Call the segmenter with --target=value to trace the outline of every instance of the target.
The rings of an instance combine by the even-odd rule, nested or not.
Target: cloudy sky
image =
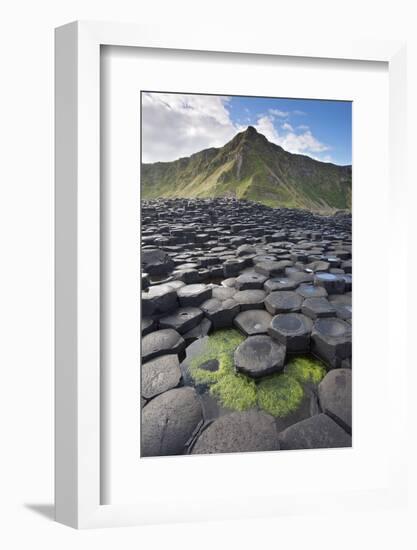
[[[249,125],[253,126],[269,140],[281,146],[289,152],[304,154],[319,160],[342,165],[351,164],[351,103],[338,101],[259,98],[253,97],[199,95],[167,93],[142,92],[142,162],[170,161],[187,156],[209,147],[220,147]]]

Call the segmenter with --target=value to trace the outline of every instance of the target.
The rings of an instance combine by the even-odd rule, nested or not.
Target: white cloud
[[[273,117],[269,116],[261,116],[258,120],[255,126],[258,131],[266,136],[268,140],[279,145],[289,152],[299,154],[305,154],[313,157],[314,154],[326,151],[331,148],[327,145],[320,142],[312,133],[310,129],[306,129],[300,133],[296,133],[293,128],[288,122],[281,125],[283,133],[279,133],[273,121]]]
[[[155,93],[143,93],[142,100],[142,162],[170,161],[189,156],[198,151],[211,147],[221,147],[247,126],[232,120],[228,109],[229,97],[217,96]],[[319,158],[320,154],[331,149],[325,144],[320,142],[312,133],[308,126],[298,126],[296,131],[288,121],[283,121],[279,128],[274,123],[277,117],[281,119],[291,114],[271,108],[267,114],[259,115],[254,127],[270,141],[279,145],[289,152],[309,155],[320,160],[328,161],[331,157]]]
[[[293,127],[288,122],[284,122],[286,123],[282,124],[281,128],[284,130],[289,131],[294,131]]]
[[[274,109],[269,109],[269,111],[270,115],[284,118],[289,116],[289,112],[285,112],[280,110]]]
[[[206,148],[223,146],[226,142],[233,138],[236,133],[242,130],[241,126],[232,122],[227,108],[229,97],[193,95],[153,93],[144,93],[142,97],[142,162],[170,161],[189,155]]]

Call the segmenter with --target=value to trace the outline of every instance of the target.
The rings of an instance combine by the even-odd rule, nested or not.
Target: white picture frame
[[[102,45],[257,54],[294,57],[387,62],[389,71],[390,181],[393,196],[392,211],[396,234],[405,241],[407,225],[401,207],[401,195],[405,187],[405,89],[405,43],[381,40],[328,42],[323,39],[286,40],[255,33],[250,36],[238,30],[212,33],[210,29],[192,29],[188,35],[178,35],[174,29],[110,23],[75,22],[56,29],[56,241],[56,430],[56,521],[78,528],[130,525],[160,521],[154,509],[145,510],[131,504],[102,505],[100,495],[101,430],[100,373],[100,70],[100,49]],[[364,506],[376,501],[388,506],[405,498],[406,477],[397,461],[397,469],[390,478],[385,491],[371,494],[344,495],[346,507]],[[306,494],[275,508],[272,513],[308,510],[315,496]],[[163,518],[173,521],[184,519],[175,501],[167,498]],[[405,367],[399,370],[399,385],[405,387]],[[204,518],[210,517],[210,510],[205,510]],[[235,517],[244,512],[236,508]],[[222,516],[219,504],[217,517]],[[398,456],[402,448],[399,440]]]

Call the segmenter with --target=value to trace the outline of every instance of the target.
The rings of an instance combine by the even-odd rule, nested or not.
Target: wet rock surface
[[[210,199],[173,199],[142,201],[141,259],[142,263],[142,378],[142,456],[192,453],[204,453],[278,449],[278,431],[282,449],[350,446],[351,418],[351,339],[352,296],[351,215],[320,216],[307,211],[282,208],[271,208],[252,202],[226,198]],[[226,389],[231,376],[242,376],[242,391],[250,392],[253,384],[257,385],[272,376],[288,376],[280,373],[294,354],[309,354],[319,359],[329,372],[319,385],[306,387],[300,410],[280,418],[259,411],[256,401],[250,410],[231,411],[218,403],[204,385],[197,390],[178,365],[188,348],[216,331],[236,327],[246,339],[237,348],[231,359],[236,373],[223,380]],[[213,377],[222,372],[222,359],[207,360],[203,370]]]

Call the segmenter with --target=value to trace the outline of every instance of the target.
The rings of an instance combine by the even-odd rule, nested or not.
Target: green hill
[[[256,201],[269,206],[281,206],[316,210],[351,209],[351,166],[341,166],[317,161],[307,156],[289,153],[279,146],[270,142],[250,126],[243,132],[239,133],[223,147],[206,149],[187,158],[182,158],[172,162],[142,163],[141,170],[141,190],[143,199],[158,198],[234,196],[238,198]]]

